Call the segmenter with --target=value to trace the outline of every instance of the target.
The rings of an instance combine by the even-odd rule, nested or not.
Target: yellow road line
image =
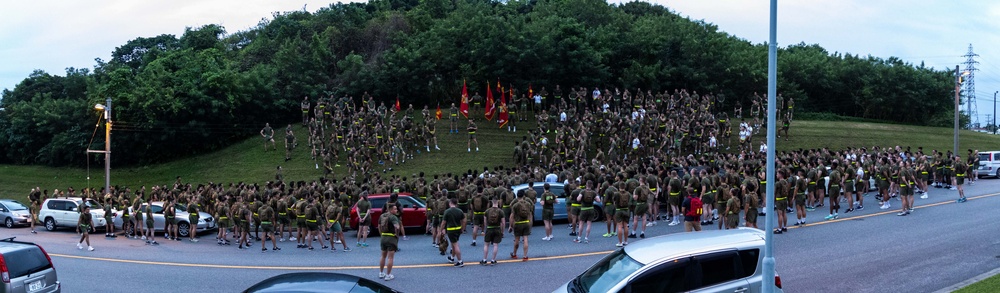
[[[297,271],[316,270],[355,270],[378,269],[378,266],[271,266],[257,266],[235,265],[181,263],[173,262],[149,261],[106,258],[70,255],[62,254],[50,254],[50,256],[67,258],[124,263],[187,267],[234,269],[278,270],[293,270]],[[586,253],[530,258],[529,261],[539,261],[580,257],[606,254],[613,251],[599,251]],[[396,269],[446,267],[454,266],[452,264],[422,264],[420,265],[397,265],[392,268]],[[508,260],[498,261],[498,263],[502,263],[523,262],[519,260]]]
[[[211,268],[235,269],[276,270],[293,270],[298,271],[321,270],[360,270],[377,269],[379,266],[258,266],[236,265],[206,264],[185,263],[154,261],[147,261],[94,257],[60,254],[50,254],[50,256],[66,258],[124,263],[169,266]],[[602,251],[532,258],[527,261],[540,261],[602,255],[612,252],[614,250]],[[892,210],[870,214],[844,218],[808,224],[808,227],[877,216],[895,213],[898,211]],[[453,264],[420,264],[418,265],[396,265],[393,269],[431,268],[434,267],[449,267]],[[916,209],[926,208],[948,204],[952,204],[956,201],[947,201],[913,207]],[[972,197],[968,197],[969,200],[975,200],[1000,195],[1000,193],[989,194]],[[519,259],[506,260],[498,261],[498,263],[512,263],[523,262]],[[801,228],[807,226],[795,226],[787,228],[792,229]]]
[[[835,223],[839,222],[872,217],[889,214],[897,213],[900,210],[889,210],[871,214],[849,217],[841,218],[808,224],[804,226],[798,226],[786,227],[789,229],[793,229]],[[926,208],[948,204],[955,204],[955,201],[946,201],[919,206],[915,206],[914,209],[919,209]],[[973,200],[996,196],[1000,194],[1000,193],[992,193],[994,194],[989,194],[971,197],[967,197],[968,200]]]

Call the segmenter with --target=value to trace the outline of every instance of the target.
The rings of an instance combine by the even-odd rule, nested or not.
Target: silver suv
[[[95,200],[88,198],[85,203],[82,198],[76,197],[65,197],[61,198],[49,198],[44,201],[40,210],[38,218],[42,221],[47,231],[52,231],[59,227],[77,227],[80,215],[79,206],[85,204],[89,206],[95,228],[103,227],[107,225],[104,215],[103,206]]]
[[[13,237],[0,240],[0,274],[2,278],[0,282],[0,292],[29,292],[33,293],[60,292],[61,286],[54,267],[48,254],[37,244],[15,241]]]
[[[763,270],[764,231],[751,228],[740,228],[731,230],[718,230],[664,235],[639,241],[612,252],[580,275],[554,292],[762,292]],[[780,278],[776,275],[774,292],[782,292]]]

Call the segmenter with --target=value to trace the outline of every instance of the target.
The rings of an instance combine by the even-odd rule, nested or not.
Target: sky
[[[975,51],[978,71],[974,72],[976,101],[980,123],[987,124],[986,115],[993,115],[993,94],[1000,89],[1000,23],[1000,1],[888,0],[800,0],[778,2],[777,44],[782,47],[799,43],[818,44],[829,51],[885,58],[894,56],[913,64],[949,70],[965,62],[970,43]],[[66,68],[93,68],[96,58],[108,60],[113,49],[137,37],[151,37],[163,34],[182,35],[186,27],[197,27],[207,24],[221,24],[231,33],[252,28],[276,11],[308,10],[312,12],[329,5],[331,1],[275,0],[200,0],[150,1],[114,0],[70,1],[39,0],[35,1],[6,1],[3,5],[4,17],[0,18],[0,89],[11,89],[36,69],[63,76]],[[769,0],[656,0],[651,2],[663,5],[681,15],[717,25],[720,30],[755,43],[768,41]]]

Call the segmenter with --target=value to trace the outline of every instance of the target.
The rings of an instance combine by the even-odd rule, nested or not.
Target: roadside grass
[[[953,292],[958,293],[988,293],[997,292],[1000,288],[1000,274],[998,274],[967,286]]]
[[[260,183],[275,179],[276,166],[281,166],[285,180],[315,180],[322,176],[322,169],[317,169],[306,146],[306,132],[300,125],[294,128],[300,146],[293,151],[292,161],[284,162],[283,142],[276,140],[277,151],[264,151],[261,137],[254,136],[221,150],[155,165],[118,167],[112,162],[112,185],[128,186],[134,189],[143,186],[172,184],[179,175],[183,182],[195,184],[241,182]],[[449,122],[445,118],[437,123],[438,151],[432,146],[429,154],[420,140],[421,154],[414,154],[414,159],[398,166],[375,165],[380,172],[385,168],[386,174],[410,177],[422,171],[430,178],[435,174],[462,173],[470,170],[481,172],[485,166],[492,169],[496,166],[513,166],[512,152],[514,145],[535,128],[534,122],[519,122],[517,132],[508,132],[506,128],[500,129],[495,122],[477,121],[480,151],[467,152],[467,121],[458,121],[459,134],[448,134]],[[794,121],[791,126],[791,139],[777,138],[778,151],[828,147],[833,150],[845,149],[849,147],[880,147],[909,146],[914,150],[922,145],[926,153],[933,149],[944,151],[952,149],[952,128],[943,128],[857,122],[807,121]],[[36,166],[0,165],[0,198],[12,198],[25,202],[30,189],[37,186],[50,191],[72,187],[79,190],[85,187],[104,187],[103,163],[84,168],[61,168]],[[966,149],[1000,150],[1000,136],[962,130],[959,153],[964,156]],[[346,175],[347,167],[334,168],[335,179]],[[755,146],[766,139],[763,131],[754,137]],[[341,165],[345,165],[347,154],[341,154]]]

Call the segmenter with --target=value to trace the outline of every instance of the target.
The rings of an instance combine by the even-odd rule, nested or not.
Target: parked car
[[[677,233],[645,239],[628,245],[609,254],[584,272],[559,288],[554,292],[743,292],[752,293],[761,291],[763,278],[764,231],[752,228],[704,231],[695,233]],[[782,292],[780,278],[775,274],[775,292]]]
[[[554,210],[553,221],[563,220],[562,221],[568,220],[568,214],[566,206],[566,198],[568,195],[564,188],[564,183],[553,183],[549,182],[551,192],[556,195],[557,201],[554,205]],[[534,182],[532,188],[536,191],[535,210],[533,218],[534,222],[542,222],[542,211],[541,196],[544,192],[544,185],[547,182]],[[528,183],[517,185],[512,187],[513,191],[518,198],[520,198],[528,187]],[[596,221],[603,221],[604,217],[603,208],[595,208],[598,215]],[[595,207],[603,207],[602,203],[595,202]]]
[[[44,201],[40,210],[38,218],[43,222],[47,231],[52,231],[60,227],[77,227],[80,215],[79,206],[85,204],[90,207],[90,211],[95,228],[103,227],[107,225],[104,215],[103,207],[100,203],[93,199],[89,198],[85,201],[81,198],[77,197],[63,197],[59,198],[49,198]]]
[[[1000,151],[988,151],[984,152],[978,152],[979,160],[979,166],[969,166],[974,168],[978,168],[978,177],[991,177],[1000,178]]]
[[[34,243],[15,241],[15,236],[0,240],[0,274],[2,278],[0,282],[0,292],[15,292],[36,293],[61,292],[61,285],[50,257],[42,247]]]
[[[12,228],[16,226],[25,226],[30,225],[30,212],[27,206],[15,200],[9,199],[0,199],[0,218],[6,228]]]
[[[186,210],[186,205],[177,203],[175,207],[176,214],[174,218],[174,222],[178,228],[178,235],[181,237],[188,237],[190,229],[189,214]],[[163,232],[165,226],[166,220],[163,214],[164,206],[164,202],[160,201],[155,201],[151,203],[152,207],[154,222],[154,232]],[[217,224],[211,215],[205,212],[199,212],[199,218],[196,230],[199,232],[209,231],[217,228]],[[121,213],[118,213],[113,220],[116,229],[122,229],[122,224]],[[130,231],[131,227],[125,230],[126,235],[134,235],[134,231]],[[144,212],[147,203],[140,205],[140,210]],[[129,207],[130,215],[135,215],[136,211]]]
[[[418,228],[422,229],[426,228],[426,204],[418,198],[409,193],[398,193],[398,200],[402,205],[402,215],[401,223],[404,228]],[[375,194],[368,196],[368,200],[371,204],[370,214],[372,226],[371,231],[377,231],[375,228],[378,220],[382,213],[382,208],[389,199],[390,194]],[[349,218],[351,229],[357,230],[360,218],[358,216],[356,203],[351,207]]]
[[[343,292],[347,293],[362,292],[366,293],[371,292],[381,292],[390,293],[398,291],[377,282],[357,276],[339,273],[319,272],[298,272],[296,273],[288,273],[272,277],[264,280],[243,291],[245,293],[291,292],[309,293],[314,292],[318,293],[323,292]]]

